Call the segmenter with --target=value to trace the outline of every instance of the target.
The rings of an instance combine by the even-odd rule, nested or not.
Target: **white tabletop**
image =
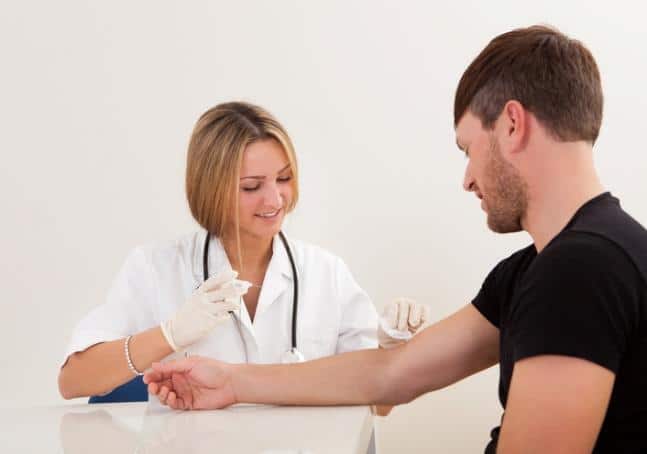
[[[212,411],[176,411],[145,403],[123,403],[4,409],[0,410],[0,451],[11,452],[84,454],[89,453],[259,453],[267,454],[344,453],[366,453],[373,426],[373,417],[370,407],[283,407],[243,405]]]

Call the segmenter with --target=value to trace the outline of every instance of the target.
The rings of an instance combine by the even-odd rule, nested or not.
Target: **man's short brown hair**
[[[602,118],[603,98],[599,70],[592,55],[581,42],[570,38],[557,30],[544,26],[535,25],[530,27],[517,29],[495,37],[468,67],[461,78],[455,95],[454,120],[455,127],[468,109],[478,117],[485,128],[492,128],[507,102],[515,99],[532,113],[555,138],[564,141],[577,141],[582,140],[594,143],[598,136]]]

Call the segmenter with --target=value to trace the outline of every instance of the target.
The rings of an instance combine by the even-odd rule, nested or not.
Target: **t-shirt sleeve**
[[[481,314],[491,323],[496,327],[500,329],[500,324],[501,298],[498,294],[497,289],[497,282],[500,278],[501,270],[505,264],[505,261],[498,264],[494,269],[492,269],[484,281],[477,295],[472,301],[472,303]]]
[[[115,278],[104,302],[89,312],[76,326],[69,341],[62,365],[64,365],[70,355],[76,352],[82,351],[97,343],[115,340],[134,334],[154,326],[156,322],[153,308],[157,297],[157,292],[151,265],[145,251],[141,248],[136,248],[129,255]]]
[[[585,359],[616,372],[631,336],[635,330],[639,312],[639,277],[633,263],[619,247],[605,238],[590,234],[572,232],[563,234],[556,243],[548,246],[535,260],[528,271],[529,277],[520,285],[517,303],[509,315],[510,319],[506,323],[509,328],[514,349],[512,358],[515,362],[525,358],[545,354],[570,356]]]

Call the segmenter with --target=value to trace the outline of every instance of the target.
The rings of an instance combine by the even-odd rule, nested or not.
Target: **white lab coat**
[[[205,232],[197,232],[157,246],[138,247],[129,255],[114,282],[105,302],[93,310],[76,325],[64,359],[73,353],[84,350],[97,343],[119,339],[159,325],[173,315],[202,281],[202,258]],[[299,293],[297,324],[297,347],[307,360],[354,350],[377,347],[376,335],[377,315],[374,306],[368,296],[359,286],[342,260],[318,247],[294,240],[288,240],[297,266]],[[293,288],[290,261],[279,237],[273,239],[273,253],[263,282],[253,324],[243,303],[241,311],[230,320],[217,326],[210,335],[187,348],[188,354],[205,356],[233,363],[278,363],[291,345],[291,327]],[[222,244],[212,237],[208,259],[210,277],[230,265]],[[169,357],[179,357],[181,353]]]

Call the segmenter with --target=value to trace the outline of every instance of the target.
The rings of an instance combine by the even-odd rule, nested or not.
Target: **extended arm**
[[[358,351],[293,365],[231,365],[203,358],[194,357],[187,360],[153,365],[153,371],[146,373],[145,382],[149,384],[149,391],[174,408],[219,408],[239,402],[293,405],[396,404],[408,402],[426,392],[442,388],[498,362],[498,331],[470,304],[451,316],[429,327],[405,345],[396,348]]]

